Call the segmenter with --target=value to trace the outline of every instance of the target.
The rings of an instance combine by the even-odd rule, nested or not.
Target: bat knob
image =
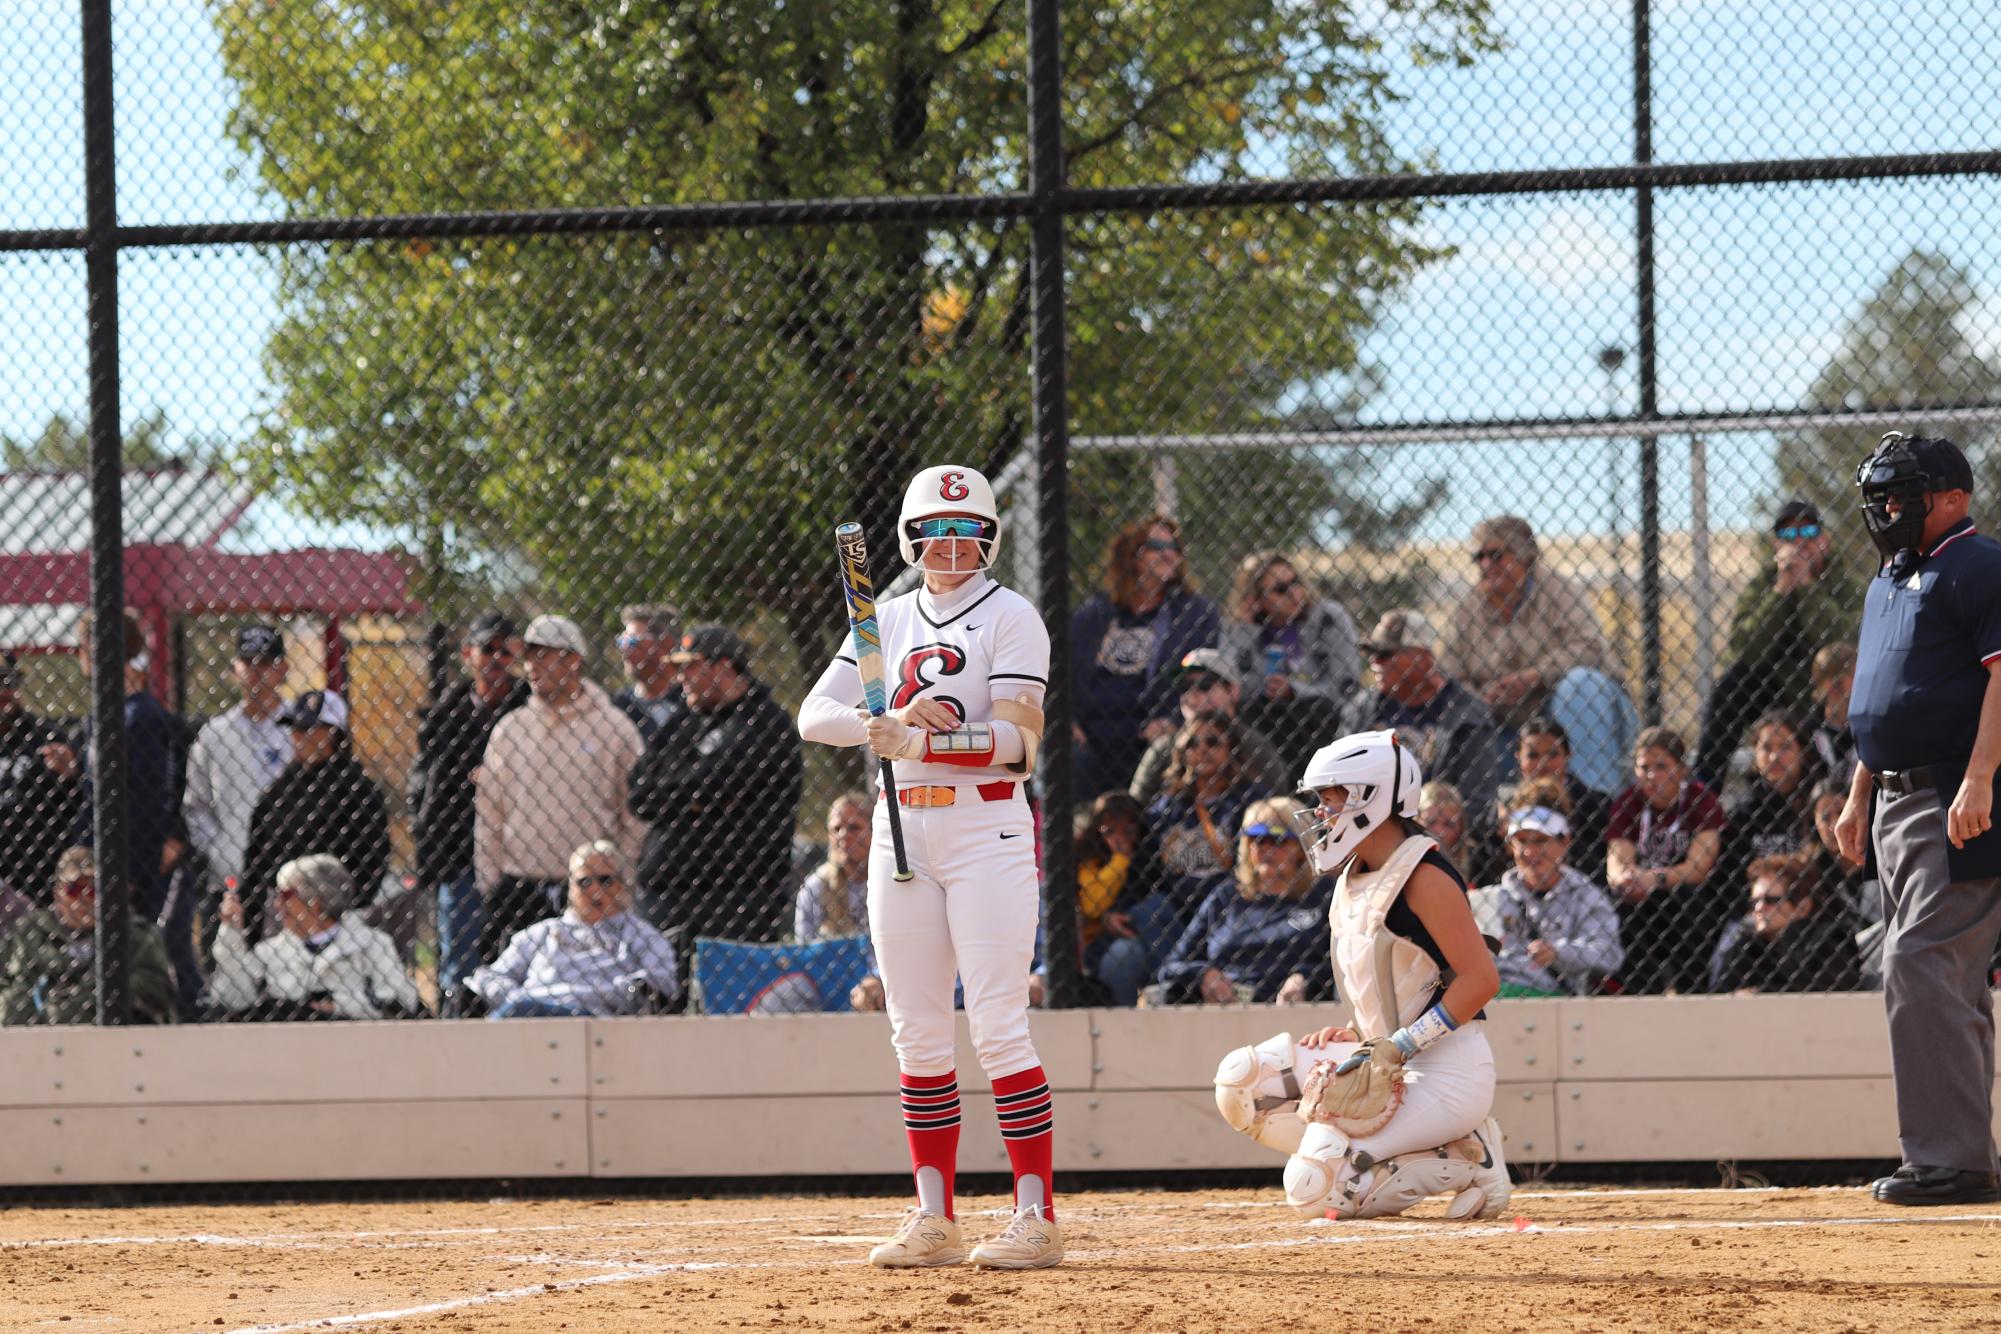
[[[914,873],[909,871],[893,872],[892,879],[897,882],[908,882],[914,878]]]

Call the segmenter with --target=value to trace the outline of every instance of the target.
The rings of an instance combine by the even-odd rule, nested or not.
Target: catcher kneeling
[[[1286,1033],[1227,1055],[1215,1076],[1219,1109],[1232,1127],[1291,1157],[1283,1174],[1287,1200],[1304,1216],[1355,1219],[1399,1214],[1432,1194],[1450,1194],[1452,1218],[1492,1218],[1504,1211],[1512,1190],[1492,1109],[1496,1077],[1482,1009],[1499,991],[1493,955],[1470,910],[1464,878],[1415,823],[1421,768],[1390,730],[1350,735],[1316,751],[1305,771],[1301,793],[1317,866],[1340,875],[1331,910],[1334,969],[1359,1031],[1332,1027],[1297,1039]]]

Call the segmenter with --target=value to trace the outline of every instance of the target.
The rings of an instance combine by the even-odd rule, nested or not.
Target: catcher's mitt
[[[1327,1123],[1352,1139],[1373,1135],[1385,1127],[1403,1102],[1405,1076],[1402,1053],[1387,1039],[1373,1039],[1338,1064],[1331,1060],[1318,1062],[1301,1085],[1299,1114],[1305,1121]]]

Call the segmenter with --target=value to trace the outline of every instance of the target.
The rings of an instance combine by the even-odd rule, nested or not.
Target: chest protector
[[[1445,977],[1432,957],[1416,943],[1389,930],[1386,917],[1421,861],[1438,844],[1429,836],[1413,835],[1405,840],[1378,870],[1360,872],[1352,861],[1337,883],[1332,911],[1332,953],[1342,997],[1350,1003],[1358,1033],[1365,1040],[1387,1036],[1420,1016],[1434,1000]]]

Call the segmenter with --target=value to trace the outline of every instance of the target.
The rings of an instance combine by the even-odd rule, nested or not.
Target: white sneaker
[[[997,1236],[981,1243],[973,1249],[971,1259],[974,1266],[1003,1269],[1028,1269],[1054,1266],[1064,1258],[1064,1251],[1061,1231],[1053,1221],[1043,1218],[1039,1209],[1030,1207],[1017,1210],[1007,1227]]]
[[[1503,1213],[1511,1200],[1512,1186],[1502,1150],[1502,1134],[1496,1120],[1490,1116],[1468,1141],[1477,1143],[1482,1151],[1472,1184],[1457,1193],[1448,1209],[1448,1216],[1457,1219],[1475,1218],[1492,1219]]]
[[[960,1227],[956,1221],[913,1207],[907,1211],[894,1237],[870,1250],[869,1263],[875,1267],[901,1268],[941,1266],[960,1263],[966,1259],[967,1253]]]

